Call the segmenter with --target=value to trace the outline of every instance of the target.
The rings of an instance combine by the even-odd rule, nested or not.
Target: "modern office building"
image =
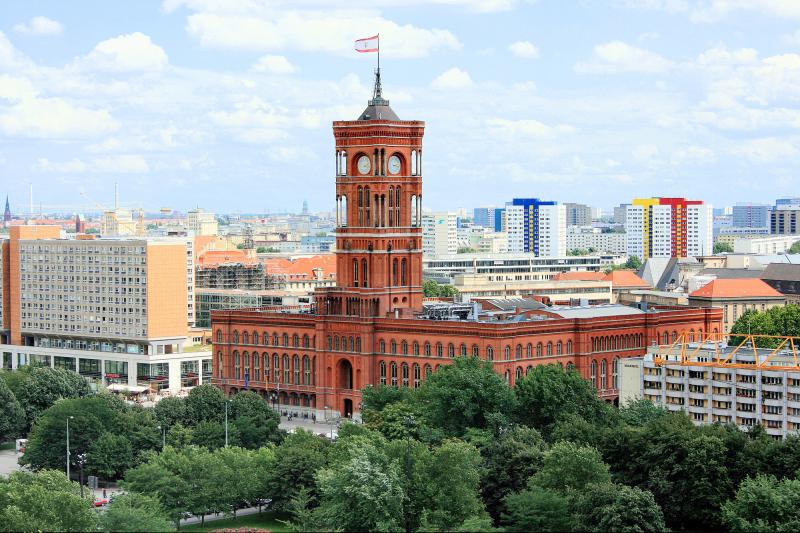
[[[573,203],[564,203],[567,226],[587,226],[591,225],[593,218],[593,209],[589,206],[583,204]]]
[[[484,227],[496,232],[504,231],[505,223],[505,208],[490,206],[488,207],[482,207],[474,208],[473,213],[473,223]]]
[[[625,225],[627,218],[627,209],[631,204],[623,203],[613,208],[613,219],[614,223]]]
[[[382,96],[378,71],[372,100],[357,119],[332,123],[336,146],[337,253],[337,286],[316,290],[314,307],[310,311],[282,312],[266,309],[212,312],[212,334],[214,345],[214,382],[230,394],[246,386],[266,397],[274,397],[291,412],[314,413],[318,419],[331,416],[360,417],[361,390],[368,385],[418,387],[433,371],[457,357],[476,356],[490,362],[511,386],[537,364],[551,363],[575,368],[595,385],[599,396],[613,402],[617,394],[616,374],[620,359],[643,354],[646,346],[665,331],[718,330],[721,314],[718,309],[643,310],[621,306],[545,307],[537,301],[528,306],[515,301],[483,311],[476,305],[439,303],[423,304],[421,206],[423,121],[400,120]],[[546,261],[559,268],[560,259],[533,258]]]
[[[508,252],[513,253],[530,253],[537,257],[562,257],[566,255],[566,211],[565,206],[552,201],[542,201],[536,198],[527,199],[518,198],[506,205],[506,230],[508,238]]]
[[[696,425],[717,423],[737,425],[740,429],[747,430],[760,423],[773,438],[782,438],[800,430],[800,370],[796,357],[784,343],[784,349],[752,348],[754,338],[746,336],[729,345],[726,338],[712,335],[711,339],[690,333],[676,340],[671,337],[661,339],[662,345],[649,348],[645,356],[625,359],[621,362],[620,405],[642,397],[670,411],[684,411]],[[792,345],[797,346],[799,339],[794,337]]]
[[[73,369],[103,385],[114,383],[126,386],[177,390],[186,382],[183,370],[197,367],[193,383],[201,379],[200,369],[210,358],[210,352],[186,353],[189,323],[194,321],[188,306],[189,284],[194,275],[187,271],[187,244],[184,238],[147,239],[134,237],[65,239],[57,226],[14,226],[2,247],[3,303],[3,365],[12,368],[35,362]]]
[[[422,220],[423,253],[427,256],[436,257],[444,255],[457,253],[458,247],[456,214],[449,212],[443,212],[441,213],[423,213]]]
[[[713,207],[700,201],[688,200],[684,198],[647,198],[633,200],[632,204],[626,208],[626,231],[628,238],[628,254],[643,259],[654,257],[694,257],[710,254],[713,249]]]
[[[770,224],[770,219],[769,214],[772,207],[766,204],[750,203],[737,203],[732,209],[732,224],[734,227],[747,228],[768,228]]]
[[[218,231],[218,223],[215,217],[214,213],[206,212],[204,210],[197,208],[199,209],[190,210],[187,214],[186,228],[190,235],[195,236],[210,236],[217,235]]]
[[[770,212],[770,233],[784,235],[798,235],[800,232],[800,224],[797,223],[800,218],[800,203],[794,203],[792,199],[777,200],[775,207]]]

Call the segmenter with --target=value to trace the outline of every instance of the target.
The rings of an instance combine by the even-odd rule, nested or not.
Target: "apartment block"
[[[651,347],[645,356],[621,360],[620,393],[620,405],[641,397],[667,410],[685,412],[696,425],[716,423],[733,423],[744,431],[760,423],[773,438],[782,438],[800,429],[800,369],[791,353],[762,349],[754,350],[746,346],[730,346],[722,342],[696,342],[679,343],[680,347],[665,345]],[[692,356],[680,355],[682,351]]]
[[[694,257],[709,254],[713,249],[713,207],[700,201],[690,200],[683,198],[645,198],[633,200],[632,205],[628,206],[626,212],[626,226],[628,254],[643,259],[654,257]]]
[[[566,248],[567,252],[577,249],[587,250],[591,250],[599,252],[616,253],[623,254],[627,253],[627,234],[623,232],[602,232],[598,229],[594,228],[587,228],[573,227],[567,227],[566,240]]]
[[[422,215],[423,254],[431,256],[436,256],[456,253],[458,248],[457,231],[457,218],[455,213],[447,212],[440,213],[426,213]]]
[[[747,228],[765,228],[769,227],[770,217],[769,218],[771,207],[766,204],[748,203],[737,203],[732,209],[732,224],[734,227]]]
[[[589,206],[583,204],[573,203],[565,203],[566,221],[567,226],[587,226],[591,225],[593,217],[593,209]]]
[[[181,385],[181,365],[198,368],[193,377],[195,385],[200,378],[204,359],[210,359],[210,352],[183,355],[190,323],[195,319],[190,312],[190,294],[194,284],[192,250],[185,238],[146,239],[133,237],[99,238],[84,236],[74,239],[62,238],[60,228],[53,226],[19,226],[11,228],[10,238],[3,246],[3,324],[5,344],[1,346],[4,367],[13,368],[34,362],[71,368],[103,384],[177,390]]]
[[[508,241],[508,252],[513,253],[530,253],[537,257],[562,257],[566,255],[566,207],[551,201],[543,201],[536,198],[528,199],[517,198],[506,206],[506,229]]]
[[[217,235],[218,231],[218,223],[215,217],[214,213],[206,212],[200,208],[187,212],[187,217],[186,228],[190,235],[197,236],[210,236]]]

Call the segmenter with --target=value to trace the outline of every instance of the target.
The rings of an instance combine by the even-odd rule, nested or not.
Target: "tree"
[[[580,490],[591,483],[607,483],[611,481],[611,477],[608,465],[604,463],[600,454],[595,448],[583,446],[570,442],[559,442],[544,454],[542,469],[530,479],[530,485],[537,486],[559,492],[567,492],[571,490]]]
[[[637,488],[608,483],[590,484],[579,493],[573,505],[572,512],[574,516],[574,531],[601,532],[613,531],[622,532],[667,531],[662,512],[651,493]]]
[[[169,396],[158,401],[153,408],[153,413],[159,425],[168,430],[177,424],[185,424],[187,417],[186,401],[182,398],[175,396]]]
[[[238,436],[238,444],[249,449],[256,449],[269,443],[280,443],[283,437],[283,432],[278,428],[280,420],[279,416],[260,395],[252,391],[244,391],[238,393],[231,398],[229,418],[233,419],[233,425]]]
[[[19,404],[25,412],[26,430],[31,427],[40,414],[60,399],[82,398],[88,395],[90,390],[86,380],[74,371],[60,368],[40,367],[32,367],[28,373],[23,374],[26,378],[14,392]]]
[[[0,443],[15,437],[21,434],[25,413],[11,390],[6,383],[4,379],[0,379],[0,405],[2,405],[2,409],[0,409]]]
[[[92,507],[92,497],[81,498],[79,485],[68,480],[63,472],[51,470],[44,470],[36,473],[21,471],[13,472],[6,478],[0,476],[0,530],[7,531],[92,531],[96,529],[96,519]]]
[[[483,457],[481,491],[489,513],[497,522],[501,516],[503,499],[510,493],[523,490],[526,486],[527,480],[540,469],[547,446],[542,437],[536,429],[521,426],[517,426],[501,434],[480,451]]]
[[[497,429],[508,424],[507,414],[513,411],[515,404],[514,393],[494,370],[491,364],[476,357],[460,357],[453,360],[453,364],[444,366],[429,376],[418,391],[421,402],[420,408],[432,425],[441,429],[451,436],[462,436],[467,428],[485,428],[490,427]]]
[[[423,280],[423,292],[425,297],[436,297],[447,298],[452,297],[458,294],[458,290],[452,285],[441,285],[433,280]]]
[[[223,422],[225,410],[225,397],[222,391],[218,388],[209,384],[204,384],[193,388],[189,393],[185,401],[186,407],[186,420],[189,425],[193,426],[205,421],[214,422]]]
[[[354,531],[395,531],[401,529],[403,522],[402,502],[403,498],[401,475],[397,463],[389,458],[384,452],[372,445],[365,444],[356,451],[352,458],[329,468],[324,468],[317,474],[320,496],[320,504],[314,515],[328,530]]]
[[[713,252],[716,256],[716,254],[729,253],[733,253],[734,251],[733,247],[729,243],[725,242],[716,242],[713,246]]]
[[[553,532],[570,531],[571,527],[570,510],[570,504],[568,496],[536,486],[533,486],[526,490],[509,494],[503,499],[504,511],[501,518],[506,531],[532,531]]]
[[[590,251],[588,249],[576,248],[567,251],[567,255],[570,256],[585,256],[590,255]]]
[[[267,253],[267,248],[263,246],[260,246],[256,248],[256,253],[260,254],[265,253]]]
[[[539,429],[547,436],[557,420],[568,415],[575,414],[595,424],[607,421],[610,417],[610,408],[598,398],[590,383],[576,371],[571,369],[564,370],[558,365],[536,365],[529,373],[516,383],[514,390],[517,399],[516,418],[519,423]]]
[[[472,247],[466,246],[468,247],[460,247],[456,250],[458,254],[471,253],[477,253],[475,252],[479,251]]]
[[[774,307],[762,312],[750,310],[743,313],[736,321],[731,329],[732,336],[730,340],[731,344],[737,345],[743,342],[746,338],[734,334],[744,335],[749,334],[787,336],[800,336],[800,306],[792,304],[787,306]],[[759,347],[776,348],[782,343],[782,339],[757,338],[755,344]]]
[[[624,268],[629,269],[637,270],[642,267],[642,263],[639,257],[635,256],[629,256],[629,257],[625,264],[624,263]]]
[[[796,241],[795,241],[787,251],[790,254],[795,254],[800,253],[800,240]]]
[[[129,441],[125,436],[112,434],[111,432],[105,432],[90,444],[87,456],[87,463],[88,471],[106,480],[116,480],[122,477],[125,471],[133,465],[133,450]]]
[[[737,532],[760,531],[797,531],[800,527],[800,480],[794,479],[784,479],[778,480],[775,476],[759,475],[753,478],[748,478],[743,481],[736,492],[735,498],[724,503],[721,510],[722,522],[732,531]]]
[[[291,499],[295,497],[300,489],[304,487],[308,489],[312,501],[316,502],[318,493],[315,472],[326,465],[326,451],[329,447],[329,441],[304,430],[299,430],[289,435],[275,450],[275,457],[274,466],[270,472],[267,481],[268,492],[272,495],[273,507],[277,510],[281,511],[286,509]]]
[[[104,432],[121,433],[121,415],[114,405],[114,400],[106,395],[98,395],[93,397],[65,400],[56,403],[43,412],[36,421],[29,435],[25,453],[20,460],[21,464],[26,464],[35,470],[46,469],[63,469],[66,452],[66,424],[69,417],[70,433],[70,448],[73,467],[75,458],[80,454],[88,452],[90,447]]]
[[[108,505],[104,513],[100,515],[100,525],[103,530],[110,532],[136,532],[140,531],[161,532],[173,531],[174,528],[161,504],[157,498],[134,492],[117,496]]]
[[[169,428],[167,432],[165,440],[167,445],[174,447],[172,448],[180,449],[185,447],[191,445],[194,439],[194,434],[192,429],[187,427],[179,423]]]
[[[224,447],[225,443],[225,427],[223,423],[214,421],[202,421],[195,426],[192,431],[192,443],[211,451]],[[228,427],[228,439],[229,445],[239,445],[239,440],[238,430],[234,425],[229,422]]]

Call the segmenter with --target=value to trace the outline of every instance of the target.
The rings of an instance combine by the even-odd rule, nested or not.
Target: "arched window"
[[[239,342],[239,334],[238,330],[234,330],[233,333],[233,342],[234,344],[238,344]]]
[[[234,357],[234,379],[241,379],[240,368],[240,355],[238,351],[234,351],[233,353]]]
[[[393,338],[390,342],[390,353],[393,354],[397,354],[397,344],[395,340]]]
[[[570,340],[568,340],[566,344],[566,353],[568,354],[572,354],[572,341]]]
[[[424,374],[426,378],[431,375],[432,371],[432,368],[430,364],[425,364],[424,367]]]
[[[259,335],[257,331],[254,331],[252,334],[252,341],[253,345],[258,345],[259,343]]]
[[[246,331],[245,330],[242,334],[242,344],[246,344],[245,345],[249,344],[249,333]]]
[[[303,356],[303,385],[310,385],[311,383],[310,360],[308,356]]]
[[[379,342],[379,352],[382,353],[386,353],[386,349],[385,342],[382,338]]]
[[[310,346],[310,339],[308,334],[304,334],[303,339],[303,347],[305,348],[309,348]]]
[[[516,369],[515,382],[520,380],[521,379],[523,375],[523,371],[522,367],[517,367]]]
[[[273,378],[276,383],[278,383],[281,381],[280,366],[280,359],[277,353],[273,355]]]
[[[663,344],[669,344],[669,334],[668,332],[664,332],[663,337]]]
[[[363,225],[363,190],[361,186],[358,186],[357,191],[357,196],[358,218],[358,225],[361,226]]]
[[[283,382],[288,384],[291,383],[291,378],[289,362],[289,357],[287,354],[283,354]]]
[[[414,341],[413,344],[413,352],[412,350],[413,355],[418,356],[419,354],[419,345],[417,341]]]
[[[413,365],[413,387],[417,389],[420,385],[420,368],[419,364],[415,363]]]
[[[507,345],[504,349],[504,359],[506,360],[510,360],[511,358],[511,347]]]
[[[531,358],[532,356],[532,352],[533,348],[531,343],[528,343],[526,347],[526,356],[527,358]]]
[[[398,380],[397,363],[393,361],[390,366],[391,370],[391,384],[394,388],[398,386]]]
[[[537,357],[541,357],[543,354],[543,346],[541,342],[538,342],[536,348],[536,355]]]
[[[460,354],[462,357],[466,357],[467,355],[467,348],[466,344],[462,343],[460,346]]]
[[[605,390],[607,386],[607,360],[603,359],[600,366],[600,386],[601,390]]]
[[[430,343],[426,341],[424,344],[424,352],[423,352],[425,356],[431,356],[431,347]]]
[[[404,362],[401,366],[402,386],[406,388],[410,387],[409,386],[409,368],[408,364]]]
[[[263,359],[264,381],[267,382],[270,380],[270,359],[269,354],[265,353],[262,355]]]
[[[341,345],[342,351],[348,351],[348,344],[347,337],[343,336],[341,338]]]
[[[223,341],[223,335],[221,330],[217,330],[216,335],[216,342],[218,343],[222,343]]]
[[[404,257],[401,261],[401,285],[406,287],[407,283],[407,261]],[[399,217],[399,212],[398,215]]]
[[[552,342],[548,341],[547,346],[547,354],[548,356],[552,356],[553,354],[553,346]]]
[[[289,345],[289,337],[287,333],[284,333],[283,336],[282,341],[283,339],[283,345],[284,347],[288,347]]]
[[[299,336],[296,334],[294,334],[292,338],[292,343],[293,347],[299,347]]]
[[[591,363],[591,382],[594,388],[596,389],[598,388],[597,377],[597,363],[594,359]]]
[[[354,259],[352,260],[353,270],[353,286],[355,287],[359,287],[359,261],[358,259]]]
[[[677,332],[673,330],[671,338],[673,343],[676,342],[677,338]]]
[[[558,340],[556,344],[556,354],[558,355],[562,355],[563,347],[562,341]]]
[[[408,355],[408,344],[406,340],[403,340],[401,343],[401,353],[404,355]]]
[[[390,185],[388,193],[388,217],[390,227],[394,226],[394,187]],[[393,284],[396,285],[396,283]]]
[[[355,351],[359,353],[361,352],[361,339],[360,337],[356,337],[355,341],[356,347],[355,345],[356,350]]]
[[[298,355],[294,355],[292,359],[292,364],[294,381],[292,382],[295,384],[300,384],[300,370],[299,359]]]
[[[218,351],[218,375],[219,379],[224,377],[223,366],[223,355],[222,351]]]
[[[493,353],[493,349],[491,346],[487,346],[486,349],[486,357],[487,361],[493,361],[494,358]]]
[[[386,365],[385,361],[381,360],[379,364],[380,374],[380,382],[382,385],[386,385]]]
[[[242,375],[243,379],[247,379],[249,380],[253,378],[250,374],[250,355],[248,351],[244,351],[242,355],[243,363],[244,370]]]
[[[518,360],[522,358],[522,346],[521,344],[517,344],[515,348],[515,359],[517,359]]]
[[[506,370],[504,374],[504,378],[507,385],[508,384],[510,383],[511,375],[510,370]]]
[[[448,357],[452,358],[455,356],[455,352],[454,345],[451,343],[449,343],[448,346]]]
[[[329,351],[333,350],[333,340],[331,335],[328,335],[327,338],[327,348]]]
[[[368,276],[367,261],[366,259],[362,259],[362,287],[368,287]]]
[[[253,372],[252,381],[260,381],[260,362],[261,358],[257,352],[252,353],[253,365]]]
[[[337,351],[339,351],[340,347],[339,337],[334,337],[334,349]]]
[[[279,337],[278,333],[274,333],[273,336],[273,346],[278,346],[279,344]]]
[[[436,344],[436,356],[438,357],[442,357],[443,355],[443,349],[442,342],[441,344],[440,342]]]
[[[618,387],[618,380],[619,362],[619,358],[615,357],[612,362],[612,388],[616,390]]]
[[[472,347],[472,356],[475,357],[479,357],[479,348],[477,344],[473,344]]]
[[[398,264],[398,260],[396,257],[392,262],[392,285],[397,287],[398,283],[398,269],[399,271]]]

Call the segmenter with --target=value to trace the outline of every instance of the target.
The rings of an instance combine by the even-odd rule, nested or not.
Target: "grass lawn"
[[[230,518],[206,522],[205,527],[199,524],[195,524],[181,527],[181,531],[211,531],[228,528],[234,529],[239,528],[260,528],[267,529],[272,532],[285,532],[289,531],[286,525],[277,520],[275,514],[266,511],[259,514],[255,514],[239,517],[235,519]]]

